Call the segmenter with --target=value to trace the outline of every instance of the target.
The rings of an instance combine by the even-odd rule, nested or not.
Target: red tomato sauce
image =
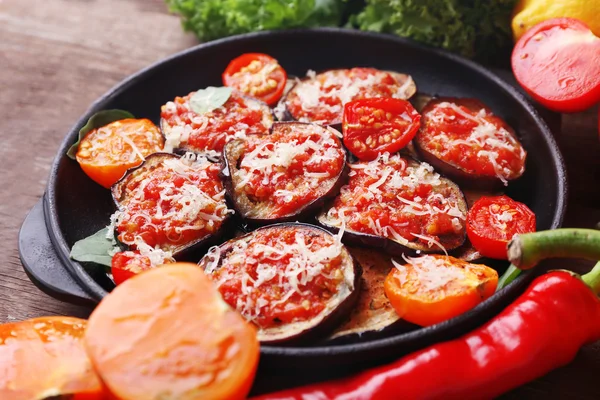
[[[250,197],[262,202],[267,201],[274,206],[272,217],[283,216],[293,213],[323,195],[331,188],[331,182],[336,181],[344,166],[345,154],[341,144],[329,130],[324,132],[309,125],[303,126],[294,125],[278,129],[269,135],[247,140],[245,154],[240,161],[240,169],[236,173],[243,184],[238,190],[242,190]],[[266,166],[267,160],[271,160],[274,164]]]
[[[233,91],[230,97],[224,105],[214,110],[201,115],[197,114],[191,109],[189,101],[195,91],[183,97],[176,97],[174,101],[169,102],[161,107],[161,125],[167,137],[167,143],[175,139],[175,146],[199,152],[212,151],[221,152],[225,144],[235,137],[245,137],[246,135],[267,133],[273,122],[273,118],[270,111],[266,105],[257,101],[243,96],[239,91]],[[170,138],[173,134],[176,138]]]
[[[338,292],[338,286],[343,280],[341,244],[336,243],[333,236],[310,229],[299,230],[292,228],[273,228],[255,231],[251,240],[242,244],[239,240],[222,260],[221,266],[212,273],[211,278],[217,283],[218,289],[227,303],[238,310],[246,318],[262,328],[267,328],[289,323],[308,320],[320,314],[325,308],[328,300]],[[297,243],[306,248],[313,254],[326,247],[330,248],[332,257],[308,261],[298,249]]]
[[[287,97],[285,103],[287,109],[294,118],[302,122],[316,122],[324,125],[342,123],[343,105],[350,101],[364,98],[381,97],[392,97],[406,99],[405,90],[392,74],[372,68],[353,68],[347,69],[333,70],[318,74],[314,78],[299,82],[290,92]]]
[[[440,176],[427,164],[409,163],[398,155],[390,156],[386,154],[373,161],[352,164],[348,185],[344,186],[328,213],[328,217],[345,222],[345,229],[385,237],[401,242],[405,241],[425,244],[433,249],[436,245],[432,240],[444,243],[444,236],[464,233],[466,215],[459,208],[460,199],[454,190],[440,182]]]

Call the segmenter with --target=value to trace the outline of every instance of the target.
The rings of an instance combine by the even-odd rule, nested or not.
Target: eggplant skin
[[[345,246],[342,246],[342,264],[347,272],[352,274],[352,283],[350,287],[345,287],[342,294],[338,293],[329,300],[326,309],[313,319],[306,321],[301,321],[264,329],[257,327],[259,340],[262,345],[291,345],[304,344],[325,337],[332,331],[345,319],[349,316],[357,301],[360,291],[362,269],[360,265],[354,258]],[[220,246],[220,259],[215,269],[222,267],[222,260],[230,254],[235,242],[242,240],[250,241],[255,233],[263,230],[276,229],[290,229],[310,231],[323,235],[332,235],[329,231],[314,225],[302,223],[280,223],[260,228],[254,231],[230,240]],[[204,271],[209,261],[207,255],[198,264]]]
[[[220,227],[211,234],[176,248],[172,250],[173,256],[177,261],[194,261],[204,254],[208,248],[219,243],[228,238],[233,231],[233,227],[231,215],[229,213],[222,222]],[[124,176],[111,187],[111,193],[113,201],[117,210],[123,209],[126,199],[125,186],[131,179],[135,179],[154,170],[159,167],[165,159],[173,158],[177,159],[181,157],[171,153],[153,153],[147,157],[142,164],[127,171]],[[125,250],[131,249],[128,245],[119,241],[117,232],[115,229],[115,239],[119,247]]]
[[[347,158],[347,153],[337,135],[342,135],[335,130],[333,137],[338,143],[343,153],[343,167],[335,178],[326,182],[329,186],[320,197],[302,206],[293,213],[278,217],[260,216],[260,213],[269,214],[269,202],[255,203],[243,193],[239,193],[235,190],[236,184],[234,176],[238,168],[238,163],[244,153],[245,144],[247,140],[253,140],[261,136],[267,137],[269,135],[255,135],[250,139],[238,139],[231,141],[224,146],[221,164],[221,177],[225,187],[227,200],[243,223],[250,227],[257,227],[275,223],[302,221],[307,221],[317,213],[327,202],[338,194],[341,187],[345,184],[348,175]],[[305,127],[309,126],[320,131],[333,130],[333,128],[326,128],[312,123],[290,122],[277,122],[272,126],[270,134],[284,128],[298,126]]]

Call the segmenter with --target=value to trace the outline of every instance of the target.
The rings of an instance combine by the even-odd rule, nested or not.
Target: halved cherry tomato
[[[111,264],[111,271],[115,284],[118,285],[135,275],[152,268],[151,261],[147,256],[143,256],[137,251],[126,251],[117,253],[113,256]]]
[[[162,150],[164,146],[164,139],[159,129],[149,119],[126,119],[116,121],[91,131],[81,140],[76,156],[78,162],[85,173],[93,180],[108,189],[124,175],[127,169],[140,165],[146,156]]]
[[[94,371],[85,350],[83,339],[87,321],[70,317],[43,317],[25,321],[0,325],[0,399],[11,400],[24,400],[66,397],[77,400],[105,399],[105,393],[100,380]]]
[[[428,255],[416,258],[408,258],[406,264],[401,265],[393,261],[396,268],[392,269],[386,278],[384,284],[385,293],[398,315],[407,321],[422,326],[429,326],[457,316],[471,309],[494,293],[498,280],[498,275],[495,270],[484,265],[470,263],[453,257],[440,255]]]
[[[467,215],[467,235],[474,247],[484,256],[497,259],[507,259],[507,244],[515,234],[534,232],[536,228],[536,215],[524,204],[516,201],[505,195],[490,197],[484,196],[474,203]]]
[[[600,101],[600,38],[596,37],[585,23],[573,18],[554,18],[536,25],[525,33],[517,43],[512,54],[512,67],[516,78],[523,88],[536,100],[548,108],[560,112],[576,112],[585,110]]]
[[[392,98],[369,98],[350,102],[345,105],[342,124],[344,145],[360,160],[373,160],[380,154],[385,152],[394,153],[406,146],[413,138],[419,129],[421,117],[408,101]]]
[[[92,363],[114,398],[125,400],[156,399],[245,399],[254,378],[259,356],[259,344],[255,327],[244,320],[242,316],[225,303],[211,281],[196,264],[180,263],[157,268],[131,278],[116,288],[102,300],[90,317],[85,335],[86,348]]]
[[[257,53],[246,53],[236,58],[229,63],[222,76],[224,85],[238,89],[244,93],[263,101],[269,105],[274,105],[281,97],[285,88],[287,80],[287,75],[285,70],[278,64],[277,60],[267,54]]]

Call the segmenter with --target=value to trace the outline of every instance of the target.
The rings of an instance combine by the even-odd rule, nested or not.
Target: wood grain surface
[[[0,0],[0,296],[0,323],[47,315],[71,315],[85,317],[91,310],[60,302],[44,294],[31,283],[22,269],[17,250],[17,236],[19,228],[28,211],[43,194],[50,164],[61,141],[69,128],[94,100],[126,76],[168,55],[196,44],[195,38],[181,31],[178,17],[168,14],[163,0]],[[594,227],[600,220],[600,143],[598,137],[597,109],[588,112],[563,116],[562,131],[557,137],[568,167],[570,195],[567,217],[563,225],[571,227]],[[599,399],[600,342],[583,348],[572,363],[503,396],[508,399]],[[589,268],[589,263],[569,261],[578,270]]]

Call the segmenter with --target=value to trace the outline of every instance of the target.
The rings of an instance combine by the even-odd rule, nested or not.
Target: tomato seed
[[[389,112],[386,113],[386,118],[388,121],[392,119],[392,114]]]
[[[382,128],[382,124],[377,122],[378,123],[376,123],[372,126],[376,129],[380,129]]]
[[[389,134],[385,135],[384,138],[386,143],[390,143],[392,138],[391,137]]]

